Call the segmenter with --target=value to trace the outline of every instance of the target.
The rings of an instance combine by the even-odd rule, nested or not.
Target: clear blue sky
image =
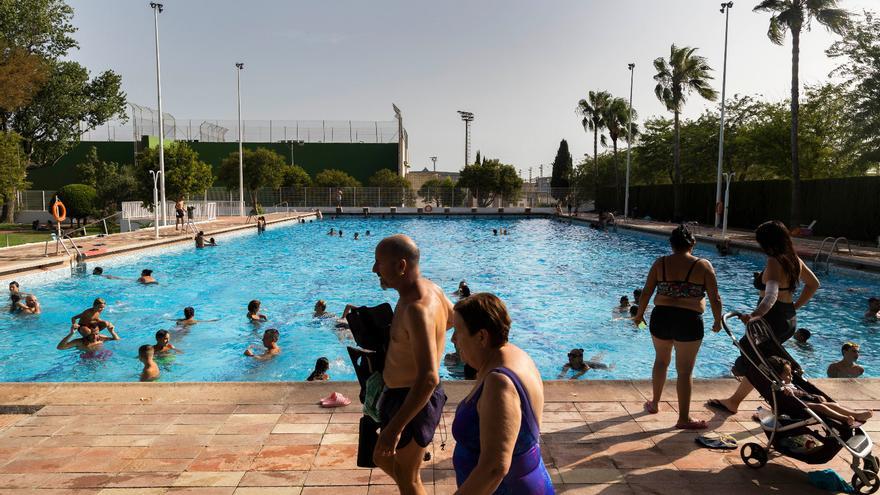
[[[455,110],[470,110],[477,116],[472,128],[472,158],[476,149],[526,171],[552,161],[560,139],[567,138],[576,161],[586,152],[592,153],[592,137],[585,134],[574,111],[577,101],[594,88],[627,98],[629,89],[628,62],[636,62],[634,105],[642,118],[666,112],[654,96],[651,63],[657,56],[668,56],[670,43],[697,47],[716,70],[716,86],[720,91],[723,47],[723,19],[717,0],[561,0],[550,2],[515,0],[444,0],[439,2],[338,0],[317,2],[202,0],[167,0],[160,21],[164,107],[179,119],[236,119],[234,62],[243,61],[243,114],[246,119],[392,120],[392,101],[402,109],[410,140],[410,162],[414,171],[430,165],[430,155],[438,155],[438,170],[457,170],[463,165],[463,125]],[[130,102],[156,107],[153,16],[147,1],[117,0],[72,0],[81,48],[71,56],[94,71],[110,68],[120,73]],[[757,0],[736,1],[731,13],[727,93],[759,93],[778,100],[789,95],[791,38],[782,46],[773,45],[766,37],[768,15],[750,12]],[[801,83],[821,82],[838,62],[825,58],[824,51],[835,38],[818,24],[803,37],[801,48]],[[842,6],[851,10],[876,9],[877,0],[839,0]],[[696,116],[708,105],[694,96],[686,107],[685,115]]]

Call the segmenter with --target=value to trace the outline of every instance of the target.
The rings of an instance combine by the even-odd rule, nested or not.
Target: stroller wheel
[[[880,459],[873,455],[869,455],[863,459],[863,464],[862,468],[865,470],[869,470],[876,473],[880,473]]]
[[[757,469],[763,467],[768,462],[768,453],[766,449],[760,445],[755,443],[747,443],[740,450],[741,457],[746,465],[751,468]]]
[[[855,472],[852,478],[851,483],[856,493],[868,495],[867,494],[874,494],[880,487],[880,481],[876,472],[869,470],[862,470],[861,473]],[[864,476],[865,481],[861,480]]]

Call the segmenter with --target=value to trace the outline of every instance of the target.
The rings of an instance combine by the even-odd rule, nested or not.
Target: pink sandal
[[[320,400],[320,405],[325,408],[340,407],[346,406],[351,404],[351,400],[347,398],[340,393],[334,392],[328,396]]]

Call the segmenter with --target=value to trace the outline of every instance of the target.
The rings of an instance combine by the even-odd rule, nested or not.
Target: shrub
[[[83,184],[69,184],[59,189],[57,193],[58,196],[65,206],[67,212],[67,216],[72,223],[75,218],[78,225],[82,219],[84,221],[90,216],[94,216],[97,209],[98,197],[97,192],[94,187]]]

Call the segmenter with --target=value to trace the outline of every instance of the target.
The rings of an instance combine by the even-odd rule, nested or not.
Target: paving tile
[[[259,471],[270,470],[290,471],[291,470],[305,470],[309,469],[314,459],[318,449],[318,445],[285,445],[283,446],[264,446],[254,460],[250,469]]]
[[[213,471],[204,471],[198,472],[192,471],[182,472],[172,484],[176,487],[234,487],[238,485],[245,473],[244,471],[225,471],[221,472]]]
[[[143,458],[157,459],[166,458],[170,458],[185,459],[183,458],[193,459],[205,448],[201,446],[183,446],[179,447],[173,446],[152,446],[142,449],[145,451],[138,457]]]
[[[188,471],[245,471],[250,467],[255,457],[260,451],[260,447],[254,446],[214,447],[209,446],[202,451],[189,466]]]
[[[357,445],[321,445],[318,451],[317,456],[312,464],[312,469],[357,469],[356,461],[358,448]]]
[[[172,424],[168,425],[155,425],[162,427],[158,433],[169,435],[212,435],[218,432],[218,431],[222,425],[218,424]]]
[[[193,460],[189,458],[176,459],[172,458],[160,458],[158,459],[145,458],[141,459],[134,459],[125,467],[124,471],[133,472],[175,472],[179,473],[185,471]]]
[[[201,446],[206,446],[212,437],[212,435],[160,435],[153,438],[152,446],[165,447],[169,446],[174,447]]]
[[[266,423],[273,424],[277,422],[281,415],[280,411],[279,413],[253,414],[243,414],[235,413],[230,415],[225,424],[262,424]]]
[[[323,435],[319,433],[308,433],[306,434],[272,434],[267,437],[263,445],[316,445],[320,444]]]
[[[70,462],[62,466],[58,471],[76,473],[115,473],[123,470],[133,461],[130,458],[116,457],[111,454],[110,456],[97,456],[93,457],[86,454],[80,454]]]
[[[296,413],[319,414],[325,414],[329,415],[334,413],[334,411],[344,410],[346,408],[322,408],[316,403],[314,404],[291,404],[286,407],[284,413]],[[356,408],[350,406],[352,411]]]
[[[307,471],[248,471],[237,485],[241,487],[274,487],[303,486]]]
[[[226,422],[230,415],[231,414],[181,414],[175,419],[174,424],[221,424]]]
[[[167,472],[153,472],[149,473],[133,472],[122,472],[116,474],[107,484],[108,487],[119,488],[137,488],[160,487],[168,487],[172,486],[174,481],[179,477],[179,473]]]
[[[239,407],[235,404],[219,403],[217,404],[195,404],[186,406],[182,412],[188,414],[229,414],[234,412]]]
[[[305,486],[314,486],[361,485],[365,486],[369,484],[371,473],[369,469],[337,469],[335,470],[314,470],[307,473],[305,481]]]
[[[90,446],[103,447],[143,447],[152,445],[156,443],[160,437],[148,435],[102,435],[100,436],[91,436]]]
[[[123,424],[115,426],[110,430],[110,434],[117,435],[137,435],[158,434],[163,432],[167,427],[167,425],[159,423],[161,424]]]
[[[235,487],[179,487],[177,488],[170,488],[163,494],[168,495],[232,495],[236,489]]]
[[[304,487],[302,490],[301,495],[364,495],[368,494],[368,487],[364,486],[341,486],[337,487]]]
[[[360,420],[364,413],[358,412],[335,412],[331,415],[330,424],[358,424]]]
[[[263,445],[269,437],[269,433],[264,433],[262,434],[251,434],[247,435],[243,434],[232,435],[226,434],[212,436],[208,442],[208,446],[231,446],[240,445],[244,446]],[[310,443],[317,443],[317,441],[311,441]],[[318,442],[320,439],[320,435],[318,435]]]
[[[97,495],[160,495],[167,492],[167,488],[106,488],[99,491]]]
[[[273,434],[296,433],[323,433],[326,429],[326,424],[281,423],[280,423],[275,425],[273,429],[271,430]]]
[[[268,414],[283,413],[286,406],[282,404],[239,404],[232,413],[237,414]]]
[[[327,424],[332,416],[332,414],[318,414],[296,413],[284,413],[278,418],[278,423],[295,423],[318,424]]]
[[[336,424],[330,423],[327,427],[325,431],[326,434],[339,433],[344,433],[357,434],[359,431],[359,425],[357,424],[338,423]]]
[[[41,474],[42,480],[35,480],[31,486],[37,486],[41,488],[74,489],[93,488],[103,488],[114,478],[114,474],[90,474],[68,473],[63,473],[59,474]]]
[[[616,483],[623,483],[623,474],[620,470],[611,468],[576,468],[574,469],[560,469],[559,474],[564,483],[569,484]]]
[[[322,445],[347,444],[351,444],[356,445],[359,439],[359,435],[355,433],[325,433],[322,438]]]
[[[275,424],[273,423],[242,423],[234,424],[227,423],[220,425],[216,433],[222,435],[234,434],[237,435],[267,435],[273,431]]]

